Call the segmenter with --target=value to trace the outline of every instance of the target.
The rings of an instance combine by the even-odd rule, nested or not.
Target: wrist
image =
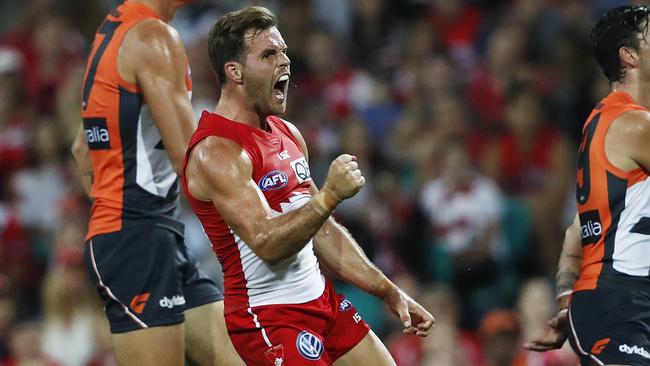
[[[313,196],[309,203],[310,203],[313,208],[322,216],[326,218],[332,214],[338,203],[336,203],[330,198],[328,198],[328,194],[325,190],[321,190]]]
[[[568,309],[571,299],[572,291],[566,291],[557,295],[557,298],[558,310],[561,311]]]
[[[326,210],[330,212],[330,213],[334,211],[337,206],[343,201],[337,197],[328,187],[324,186],[314,197],[317,203]]]
[[[399,288],[394,284],[385,276],[381,275],[382,276],[377,276],[370,289],[368,292],[372,295],[384,299],[393,293],[399,292]]]

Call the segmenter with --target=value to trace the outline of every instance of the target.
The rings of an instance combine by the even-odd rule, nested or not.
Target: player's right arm
[[[358,168],[355,157],[345,154],[332,161],[324,187],[302,207],[284,214],[274,217],[271,210],[262,193],[252,179],[252,164],[248,156],[237,143],[221,137],[211,136],[198,143],[192,151],[186,170],[187,183],[190,193],[198,199],[211,200],[228,225],[253,251],[256,255],[266,262],[273,264],[288,258],[299,252],[317,232],[341,200],[351,197],[361,189],[365,181]]]
[[[549,328],[546,334],[529,342],[524,344],[524,348],[534,351],[546,351],[562,347],[567,338],[568,324],[567,314],[572,290],[579,276],[580,267],[582,263],[582,251],[580,225],[579,217],[576,213],[573,223],[566,230],[556,277],[556,291],[558,295],[558,305],[559,311],[557,315],[548,322]]]
[[[93,180],[93,171],[92,164],[89,152],[89,148],[87,144],[83,124],[81,123],[72,145],[71,152],[74,158],[80,175],[82,180],[82,185],[87,195],[90,196],[90,192]]]
[[[139,23],[130,30],[125,37],[120,49],[118,60],[118,68],[123,78],[138,85],[141,89],[147,104],[162,138],[162,142],[176,172],[179,173],[182,167],[186,150],[191,136],[195,129],[194,114],[185,81],[187,62],[186,52],[178,34],[172,27],[159,20],[148,20]]]

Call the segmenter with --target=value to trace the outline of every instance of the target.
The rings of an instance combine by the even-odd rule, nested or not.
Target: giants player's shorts
[[[303,304],[270,305],[241,310],[225,315],[226,323],[230,337],[237,351],[247,365],[259,365],[308,366],[329,365],[357,345],[369,332],[369,327],[362,319],[350,302],[341,295],[336,294],[329,280],[323,293],[319,298]]]
[[[569,340],[574,350],[581,358],[581,365],[650,365],[650,292],[626,287],[600,287],[595,290],[575,292],[572,297],[569,313],[570,326],[569,335]]]
[[[86,267],[95,286],[105,304],[105,309],[110,325],[112,333],[121,333],[156,326],[177,324],[184,321],[184,310],[221,300],[223,296],[213,281],[198,269],[194,258],[188,251],[183,239],[179,234],[152,223],[145,222],[123,227],[121,231],[105,234],[96,235],[86,243],[84,256]]]

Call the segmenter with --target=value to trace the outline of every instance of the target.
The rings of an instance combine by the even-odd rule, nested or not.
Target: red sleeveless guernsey
[[[225,296],[225,313],[263,305],[304,303],[317,298],[323,293],[325,282],[321,274],[311,240],[298,254],[272,266],[261,260],[237,234],[231,230],[211,201],[201,201],[192,196],[187,187],[187,178],[184,173],[181,178],[183,188],[193,210],[200,220],[216,254],[221,262],[224,274]],[[267,118],[268,131],[226,119],[222,116],[204,111],[200,119],[198,127],[190,141],[183,169],[183,173],[192,149],[207,136],[218,136],[238,143],[251,160],[253,169],[251,178],[256,184],[276,216],[304,205],[310,198],[311,177],[308,164],[298,142],[283,120],[273,116]]]

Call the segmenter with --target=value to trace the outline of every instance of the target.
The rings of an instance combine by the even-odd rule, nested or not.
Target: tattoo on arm
[[[559,270],[556,276],[556,290],[558,294],[561,294],[572,290],[579,276],[579,271],[567,268]]]

